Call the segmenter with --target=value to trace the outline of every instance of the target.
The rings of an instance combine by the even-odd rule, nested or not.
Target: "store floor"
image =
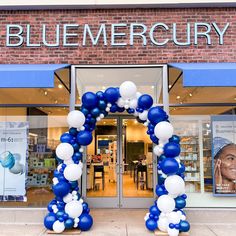
[[[151,232],[147,231],[145,227],[143,218],[147,210],[141,209],[137,210],[133,209],[92,209],[91,212],[93,216],[94,220],[94,224],[91,230],[87,232],[83,232],[79,235],[89,236],[87,235],[96,236],[146,236],[155,235]],[[227,223],[210,223],[206,224],[200,223],[192,223],[191,226],[190,236],[236,236],[236,223],[233,219]],[[6,224],[1,224],[4,222],[0,220],[0,235],[3,236],[43,236],[48,235],[45,229],[42,224],[37,225],[33,224],[26,225],[22,224],[21,225],[5,223]],[[236,211],[234,211],[232,216],[235,220],[236,216]],[[224,213],[221,212],[223,217]]]

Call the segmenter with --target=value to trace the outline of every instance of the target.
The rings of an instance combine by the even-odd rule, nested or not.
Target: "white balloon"
[[[178,230],[174,228],[175,229],[168,228],[168,230],[167,231],[169,236],[178,236],[179,234],[179,230]]]
[[[71,145],[68,143],[61,143],[57,146],[56,150],[56,153],[57,157],[61,159],[62,160],[68,160],[72,158],[70,157],[72,157],[74,153],[74,149],[73,149],[72,145]]]
[[[83,113],[81,111],[75,110],[70,112],[69,113],[67,117],[67,123],[68,123],[70,127],[79,128],[80,128],[84,125],[85,121],[85,117]]]
[[[168,122],[164,121],[157,123],[154,129],[154,133],[157,138],[161,140],[165,141],[172,137],[173,133],[174,129],[173,131],[173,126]]]
[[[70,193],[68,194],[64,197],[63,196],[63,201],[66,203],[68,203],[72,201],[73,199],[73,195]]]
[[[156,156],[161,156],[159,155],[163,154],[163,148],[159,147],[159,145],[156,145],[153,149],[153,151]]]
[[[138,105],[138,101],[135,97],[135,99],[131,99],[129,103],[129,107],[135,109],[136,109]]]
[[[75,218],[79,217],[82,213],[83,211],[83,207],[81,202],[79,201],[72,201],[68,203],[65,206],[65,211],[70,217],[74,219]]]
[[[180,220],[180,215],[176,212],[172,211],[174,212],[169,213],[168,215],[168,219],[169,225],[171,223],[175,224],[179,224]]]
[[[174,199],[167,195],[163,195],[159,197],[157,201],[157,205],[160,211],[165,213],[169,213],[173,211],[175,208],[175,203]]]
[[[142,97],[142,93],[138,92],[137,91],[136,96],[137,100],[141,95]]]
[[[168,226],[169,225],[167,217],[161,217],[160,219],[159,217],[158,224],[157,223],[159,230],[163,232],[167,232]]]
[[[174,195],[178,195],[182,194],[185,190],[185,185],[184,181],[180,176],[176,175],[170,175],[172,176],[168,176],[165,180],[164,185],[169,194]]]
[[[122,107],[121,108],[125,106],[125,100],[124,99],[120,97],[117,102],[118,107]]]
[[[148,112],[149,111],[145,110],[141,113],[139,113],[139,117],[141,121],[142,119],[143,121],[147,120]]]
[[[133,82],[129,81],[127,81],[123,82],[120,86],[120,89],[119,89],[121,97],[127,99],[128,99],[132,98],[136,96],[137,88],[135,84]]]
[[[54,222],[53,227],[53,231],[57,233],[62,233],[65,229],[65,227],[64,222],[61,222],[58,220]]]
[[[67,165],[64,171],[64,177],[69,181],[75,181],[79,179],[81,177],[82,173],[82,169],[80,165],[76,164],[69,164],[71,165]]]

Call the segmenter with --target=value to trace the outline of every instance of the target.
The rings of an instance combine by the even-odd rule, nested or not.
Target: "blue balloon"
[[[117,112],[118,108],[119,107],[115,104],[113,104],[110,109],[110,112],[113,113]]]
[[[151,139],[153,143],[158,144],[159,144],[159,140],[158,139],[155,135],[156,134],[152,134],[150,135],[150,139]]]
[[[125,108],[123,107],[118,107],[118,110],[116,111],[120,112],[124,112],[125,110]]]
[[[180,149],[180,145],[176,143],[172,142],[168,142],[170,143],[166,143],[164,147],[164,155],[167,157],[175,157],[179,155],[181,150]]]
[[[88,214],[82,213],[79,218],[80,220],[78,224],[78,228],[82,230],[80,231],[85,231],[89,230],[92,226],[93,225],[93,221],[92,217]]]
[[[156,187],[155,191],[157,196],[161,196],[167,194],[167,192],[164,186],[158,185],[156,185]]]
[[[95,94],[91,92],[85,92],[87,93],[83,94],[82,99],[82,103],[84,107],[88,109],[92,109],[96,107],[97,107],[98,102],[98,98],[97,98],[96,94]]]
[[[188,232],[190,229],[190,223],[189,225],[188,221],[182,221],[181,219],[179,226],[180,224],[180,231],[183,232]]]
[[[73,136],[76,136],[78,132],[76,128],[72,127],[69,129],[69,133]]]
[[[166,175],[172,174],[176,174],[178,171],[179,167],[179,163],[173,158],[168,158],[168,157],[166,158],[161,162],[160,167],[163,173],[168,174]]]
[[[88,204],[85,202],[82,203],[83,209],[83,211],[87,211],[88,207]]]
[[[154,126],[158,123],[162,121],[166,121],[168,119],[168,115],[166,113],[162,108],[158,107],[152,107],[148,112],[148,119]]]
[[[127,111],[129,114],[133,114],[135,111],[136,110],[132,108],[128,108]]]
[[[146,94],[142,95],[141,95],[138,100],[138,107],[143,109],[144,110],[148,110],[153,104],[153,99],[150,95]]]
[[[74,225],[74,220],[71,218],[69,218],[65,221],[64,225],[65,223],[65,228],[68,229],[72,229]]]
[[[173,135],[169,140],[169,142],[180,143],[180,137],[176,135]]]
[[[83,154],[80,152],[74,152],[73,157],[72,155],[72,159],[75,161],[78,160],[76,161],[81,161],[83,157]]]
[[[88,131],[84,130],[85,131],[80,131],[77,135],[77,141],[79,145],[87,146],[88,145],[92,142],[93,136],[92,138],[92,133]]]
[[[175,205],[177,209],[181,209],[185,207],[186,205],[186,200],[183,198],[179,196],[180,197],[175,198]]]
[[[98,103],[98,107],[103,110],[105,110],[107,106],[107,103],[103,100],[99,100]]]
[[[64,216],[64,212],[62,211],[58,211],[56,214],[56,215],[58,219]]]
[[[86,117],[89,113],[89,110],[87,108],[83,107],[82,106],[81,111]]]
[[[104,93],[102,91],[98,91],[96,94],[96,95],[98,98],[99,99],[104,99]]]
[[[54,194],[59,197],[63,197],[62,198],[70,192],[70,186],[67,182],[63,181],[62,181],[58,183],[52,187]]]
[[[165,179],[162,175],[158,175],[158,184],[160,185],[164,184],[164,182],[166,178]]]
[[[115,103],[118,99],[120,95],[119,96],[119,92],[116,88],[110,87],[111,88],[107,88],[104,93],[104,96],[107,102],[111,103]]]
[[[177,174],[181,174],[185,172],[185,165],[182,163],[180,163],[180,166],[178,171]]]
[[[44,219],[44,226],[49,230],[53,230],[53,225],[57,220],[57,218],[55,214],[54,213],[50,213],[46,215]]]
[[[156,207],[158,206],[154,205],[152,206],[151,206],[149,210],[151,214],[153,214],[155,216],[159,216],[160,214],[160,210]]]
[[[151,231],[153,231],[157,229],[157,221],[153,219],[148,219],[145,224],[146,224],[146,228]]]
[[[91,113],[94,117],[98,117],[100,115],[100,111],[99,108],[95,107],[97,108],[93,108],[91,111]]]

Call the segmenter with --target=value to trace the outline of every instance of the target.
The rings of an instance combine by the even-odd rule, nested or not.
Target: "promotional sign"
[[[27,151],[28,143],[27,145],[28,127],[28,122],[0,122],[0,201],[26,201],[26,161]]]
[[[236,196],[236,115],[222,115],[220,116],[212,116],[212,141],[213,139],[212,148],[213,174],[213,190],[215,195],[232,196]]]

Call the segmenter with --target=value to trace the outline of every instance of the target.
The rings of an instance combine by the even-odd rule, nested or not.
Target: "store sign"
[[[219,116],[212,116],[212,141],[213,139],[212,148],[213,174],[213,190],[215,195],[232,196],[236,196],[236,115],[221,115]]]
[[[26,201],[26,187],[26,168],[27,144],[28,122],[0,122],[0,201]]]
[[[150,26],[140,23],[132,23],[128,24],[124,23],[110,24],[101,24],[96,27],[86,24],[82,25],[76,24],[58,24],[53,27],[44,24],[39,27],[28,24],[27,25],[11,24],[6,25],[6,47],[18,47],[24,45],[28,47],[39,47],[43,46],[50,47],[54,47],[65,46],[63,47],[96,46],[100,41],[105,46],[110,45],[114,47],[117,46],[133,46],[136,39],[141,40],[143,46],[153,45],[156,46],[164,46],[169,43],[173,43],[178,46],[183,46],[198,45],[200,38],[204,38],[207,45],[216,44],[223,45],[226,32],[230,25],[230,22],[220,26],[216,22],[210,23],[201,22],[191,23],[187,23],[183,30],[183,26],[179,27],[177,23],[169,24],[159,22],[153,24]]]

